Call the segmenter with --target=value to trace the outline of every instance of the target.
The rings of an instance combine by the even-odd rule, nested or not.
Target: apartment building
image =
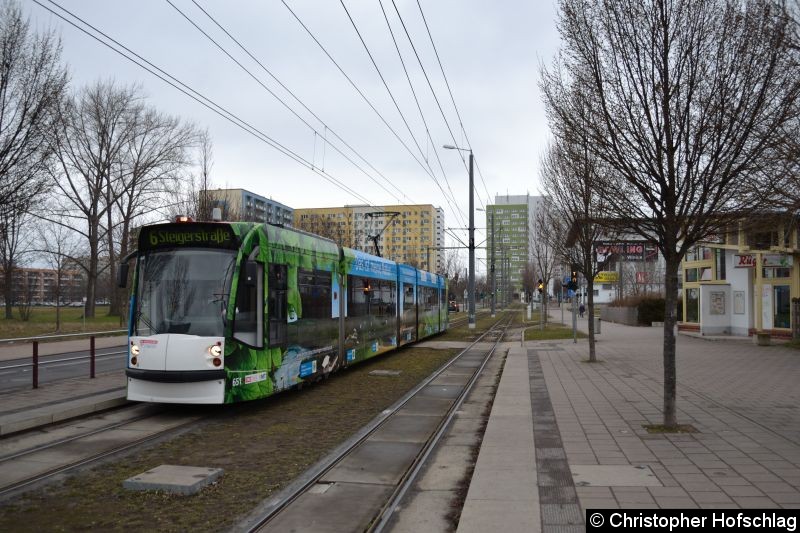
[[[275,224],[291,227],[293,223],[293,209],[283,204],[244,189],[213,189],[200,191],[200,194],[205,196],[211,209],[217,207],[221,209],[223,220],[234,221],[248,221]]]
[[[395,261],[417,266],[421,269],[440,272],[444,263],[444,214],[442,209],[429,204],[412,205],[389,205],[381,206],[351,205],[340,207],[306,208],[294,210],[294,225],[299,229],[330,238],[344,246],[375,254],[379,249],[381,256]]]
[[[527,195],[499,195],[495,197],[495,204],[487,206],[486,214],[487,240],[487,258],[490,264],[494,256],[496,286],[498,290],[498,298],[507,301],[519,298],[523,291],[523,273],[527,264],[533,260],[534,250],[534,243],[537,237],[534,223],[537,210],[543,207],[544,197]],[[504,291],[509,294],[500,294]]]
[[[53,269],[35,268],[20,268],[14,271],[12,294],[13,302],[26,304],[39,305],[55,303],[57,287],[57,271]],[[84,295],[84,280],[80,270],[64,270],[62,274],[60,293],[61,303],[67,303],[80,300]],[[2,281],[4,277],[0,270],[0,289],[2,288]],[[5,291],[0,290],[0,295]]]

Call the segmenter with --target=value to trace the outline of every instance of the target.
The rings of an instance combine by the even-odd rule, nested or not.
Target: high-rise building
[[[395,261],[414,265],[425,270],[439,271],[443,268],[444,224],[444,214],[442,209],[429,204],[412,205],[394,205],[378,206],[354,205],[339,207],[294,209],[294,224],[297,228],[333,239],[342,245],[374,254],[379,251],[381,256]]]
[[[243,189],[214,189],[201,191],[200,194],[205,196],[209,204],[209,208],[221,208],[223,220],[234,221],[248,221],[275,224],[291,227],[293,223],[293,209],[273,200]]]
[[[499,195],[495,197],[495,204],[487,206],[486,216],[487,238],[487,261],[491,262],[494,256],[495,280],[498,297],[508,301],[519,296],[523,291],[523,273],[527,264],[534,259],[534,244],[536,240],[535,219],[537,211],[543,204],[544,197],[527,195]]]

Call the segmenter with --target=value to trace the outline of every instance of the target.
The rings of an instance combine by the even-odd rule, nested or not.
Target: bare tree
[[[522,287],[525,294],[528,299],[536,292],[538,283],[537,284],[538,279],[535,265],[531,262],[526,262],[521,273],[522,279]]]
[[[167,192],[181,170],[190,164],[190,149],[196,145],[198,134],[192,125],[183,123],[180,119],[165,115],[143,104],[136,104],[131,107],[127,121],[128,139],[120,154],[121,164],[117,166],[118,174],[114,179],[110,175],[106,195],[106,202],[111,202],[116,209],[107,209],[107,227],[113,230],[106,233],[108,242],[109,278],[112,284],[109,314],[124,317],[126,313],[121,313],[122,293],[112,285],[116,275],[116,243],[118,243],[120,257],[126,256],[131,249],[132,231],[137,221],[168,202]]]
[[[593,153],[584,129],[576,130],[560,129],[568,124],[554,119],[551,128],[555,137],[543,157],[541,177],[545,190],[552,202],[551,224],[552,229],[550,243],[563,262],[584,276],[587,282],[587,299],[589,343],[589,362],[596,361],[596,343],[594,327],[594,280],[603,265],[595,260],[594,244],[602,235],[609,235],[600,224],[608,215],[608,209],[603,196],[597,193],[597,187],[603,167],[602,163]],[[586,110],[575,100],[572,112],[585,114]]]
[[[94,317],[97,280],[101,269],[100,254],[110,228],[107,222],[109,213],[124,187],[117,184],[121,177],[125,151],[132,141],[131,112],[139,103],[140,97],[136,88],[119,88],[113,83],[98,82],[80,91],[77,96],[64,104],[59,117],[61,121],[52,138],[58,161],[58,167],[53,174],[60,209],[53,219],[60,224],[72,218],[71,226],[79,229],[86,239],[88,256],[82,264],[87,276],[86,317]],[[109,255],[113,250],[104,251]]]
[[[13,319],[13,307],[15,303],[15,295],[14,290],[15,276],[21,266],[21,262],[26,253],[30,251],[30,233],[28,225],[32,217],[24,211],[12,210],[0,211],[0,267],[3,277],[3,292],[5,303],[5,319]]]
[[[559,235],[557,226],[554,226],[553,206],[551,198],[545,197],[534,214],[533,229],[534,236],[533,249],[533,266],[538,276],[542,279],[544,287],[549,287],[557,265],[557,248],[553,246],[553,239]],[[548,294],[543,294],[542,303],[543,322],[547,323],[548,313]]]
[[[61,320],[61,304],[67,294],[65,279],[68,273],[74,266],[74,258],[80,256],[80,246],[77,240],[77,234],[63,224],[50,223],[46,225],[40,224],[37,228],[37,241],[41,247],[35,251],[43,258],[45,263],[55,272],[55,283],[49,296],[56,304],[56,316],[55,333],[60,332]]]
[[[169,189],[167,193],[169,201],[163,210],[166,214],[166,218],[172,220],[178,215],[187,215],[198,221],[211,221],[214,202],[209,193],[214,187],[211,175],[213,168],[213,143],[208,129],[198,132],[196,138],[194,167],[189,171],[178,174],[176,179],[168,182]]]
[[[27,272],[23,272],[21,276],[19,276],[17,289],[18,295],[15,303],[17,307],[19,317],[21,321],[25,322],[29,321],[31,314],[31,309],[33,302],[36,289],[36,282],[34,276],[29,276]]]
[[[550,112],[570,130],[585,129],[596,156],[608,165],[614,185],[601,183],[597,190],[603,192],[616,217],[630,221],[633,229],[646,239],[656,242],[665,260],[664,389],[664,427],[676,428],[676,393],[675,332],[679,265],[687,250],[718,229],[730,216],[743,217],[762,207],[774,180],[781,176],[780,132],[797,117],[800,91],[793,23],[783,0],[560,0],[559,29],[565,48],[552,69],[544,72],[541,88]],[[590,120],[573,112],[572,93],[577,87],[591,112]]]
[[[23,18],[19,5],[12,1],[4,1],[0,6],[0,264],[4,279],[5,318],[12,319],[14,298],[13,285],[14,275],[25,247],[23,232],[26,214],[34,200],[45,191],[47,184],[45,170],[51,158],[46,141],[46,132],[53,127],[56,107],[62,96],[67,83],[66,71],[60,63],[61,45],[56,33],[49,31],[36,35],[31,30],[29,21]]]
[[[19,5],[15,1],[6,0],[0,6],[0,210],[25,211],[33,199],[43,193],[47,186],[46,176],[43,172],[51,155],[46,142],[46,132],[51,129],[56,115],[55,111],[67,85],[67,72],[60,63],[61,43],[54,31],[49,31],[39,34],[32,34],[29,21],[23,18]]]

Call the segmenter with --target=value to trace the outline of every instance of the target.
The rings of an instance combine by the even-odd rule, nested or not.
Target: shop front
[[[682,266],[683,281],[682,298],[683,319],[678,328],[685,330],[695,330],[704,335],[723,335],[748,336],[761,331],[777,337],[792,337],[792,299],[800,295],[798,257],[792,253],[771,250],[741,251],[735,247],[718,244],[708,244],[694,248],[687,256]]]

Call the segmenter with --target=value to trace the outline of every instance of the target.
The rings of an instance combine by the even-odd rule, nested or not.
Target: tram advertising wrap
[[[447,329],[446,284],[443,277],[338,245],[329,239],[291,229],[255,223],[195,223],[191,221],[145,226],[140,231],[131,295],[127,375],[129,400],[172,403],[230,403],[261,398],[303,383],[316,381],[334,371]],[[120,266],[122,287],[127,277],[127,263]]]

